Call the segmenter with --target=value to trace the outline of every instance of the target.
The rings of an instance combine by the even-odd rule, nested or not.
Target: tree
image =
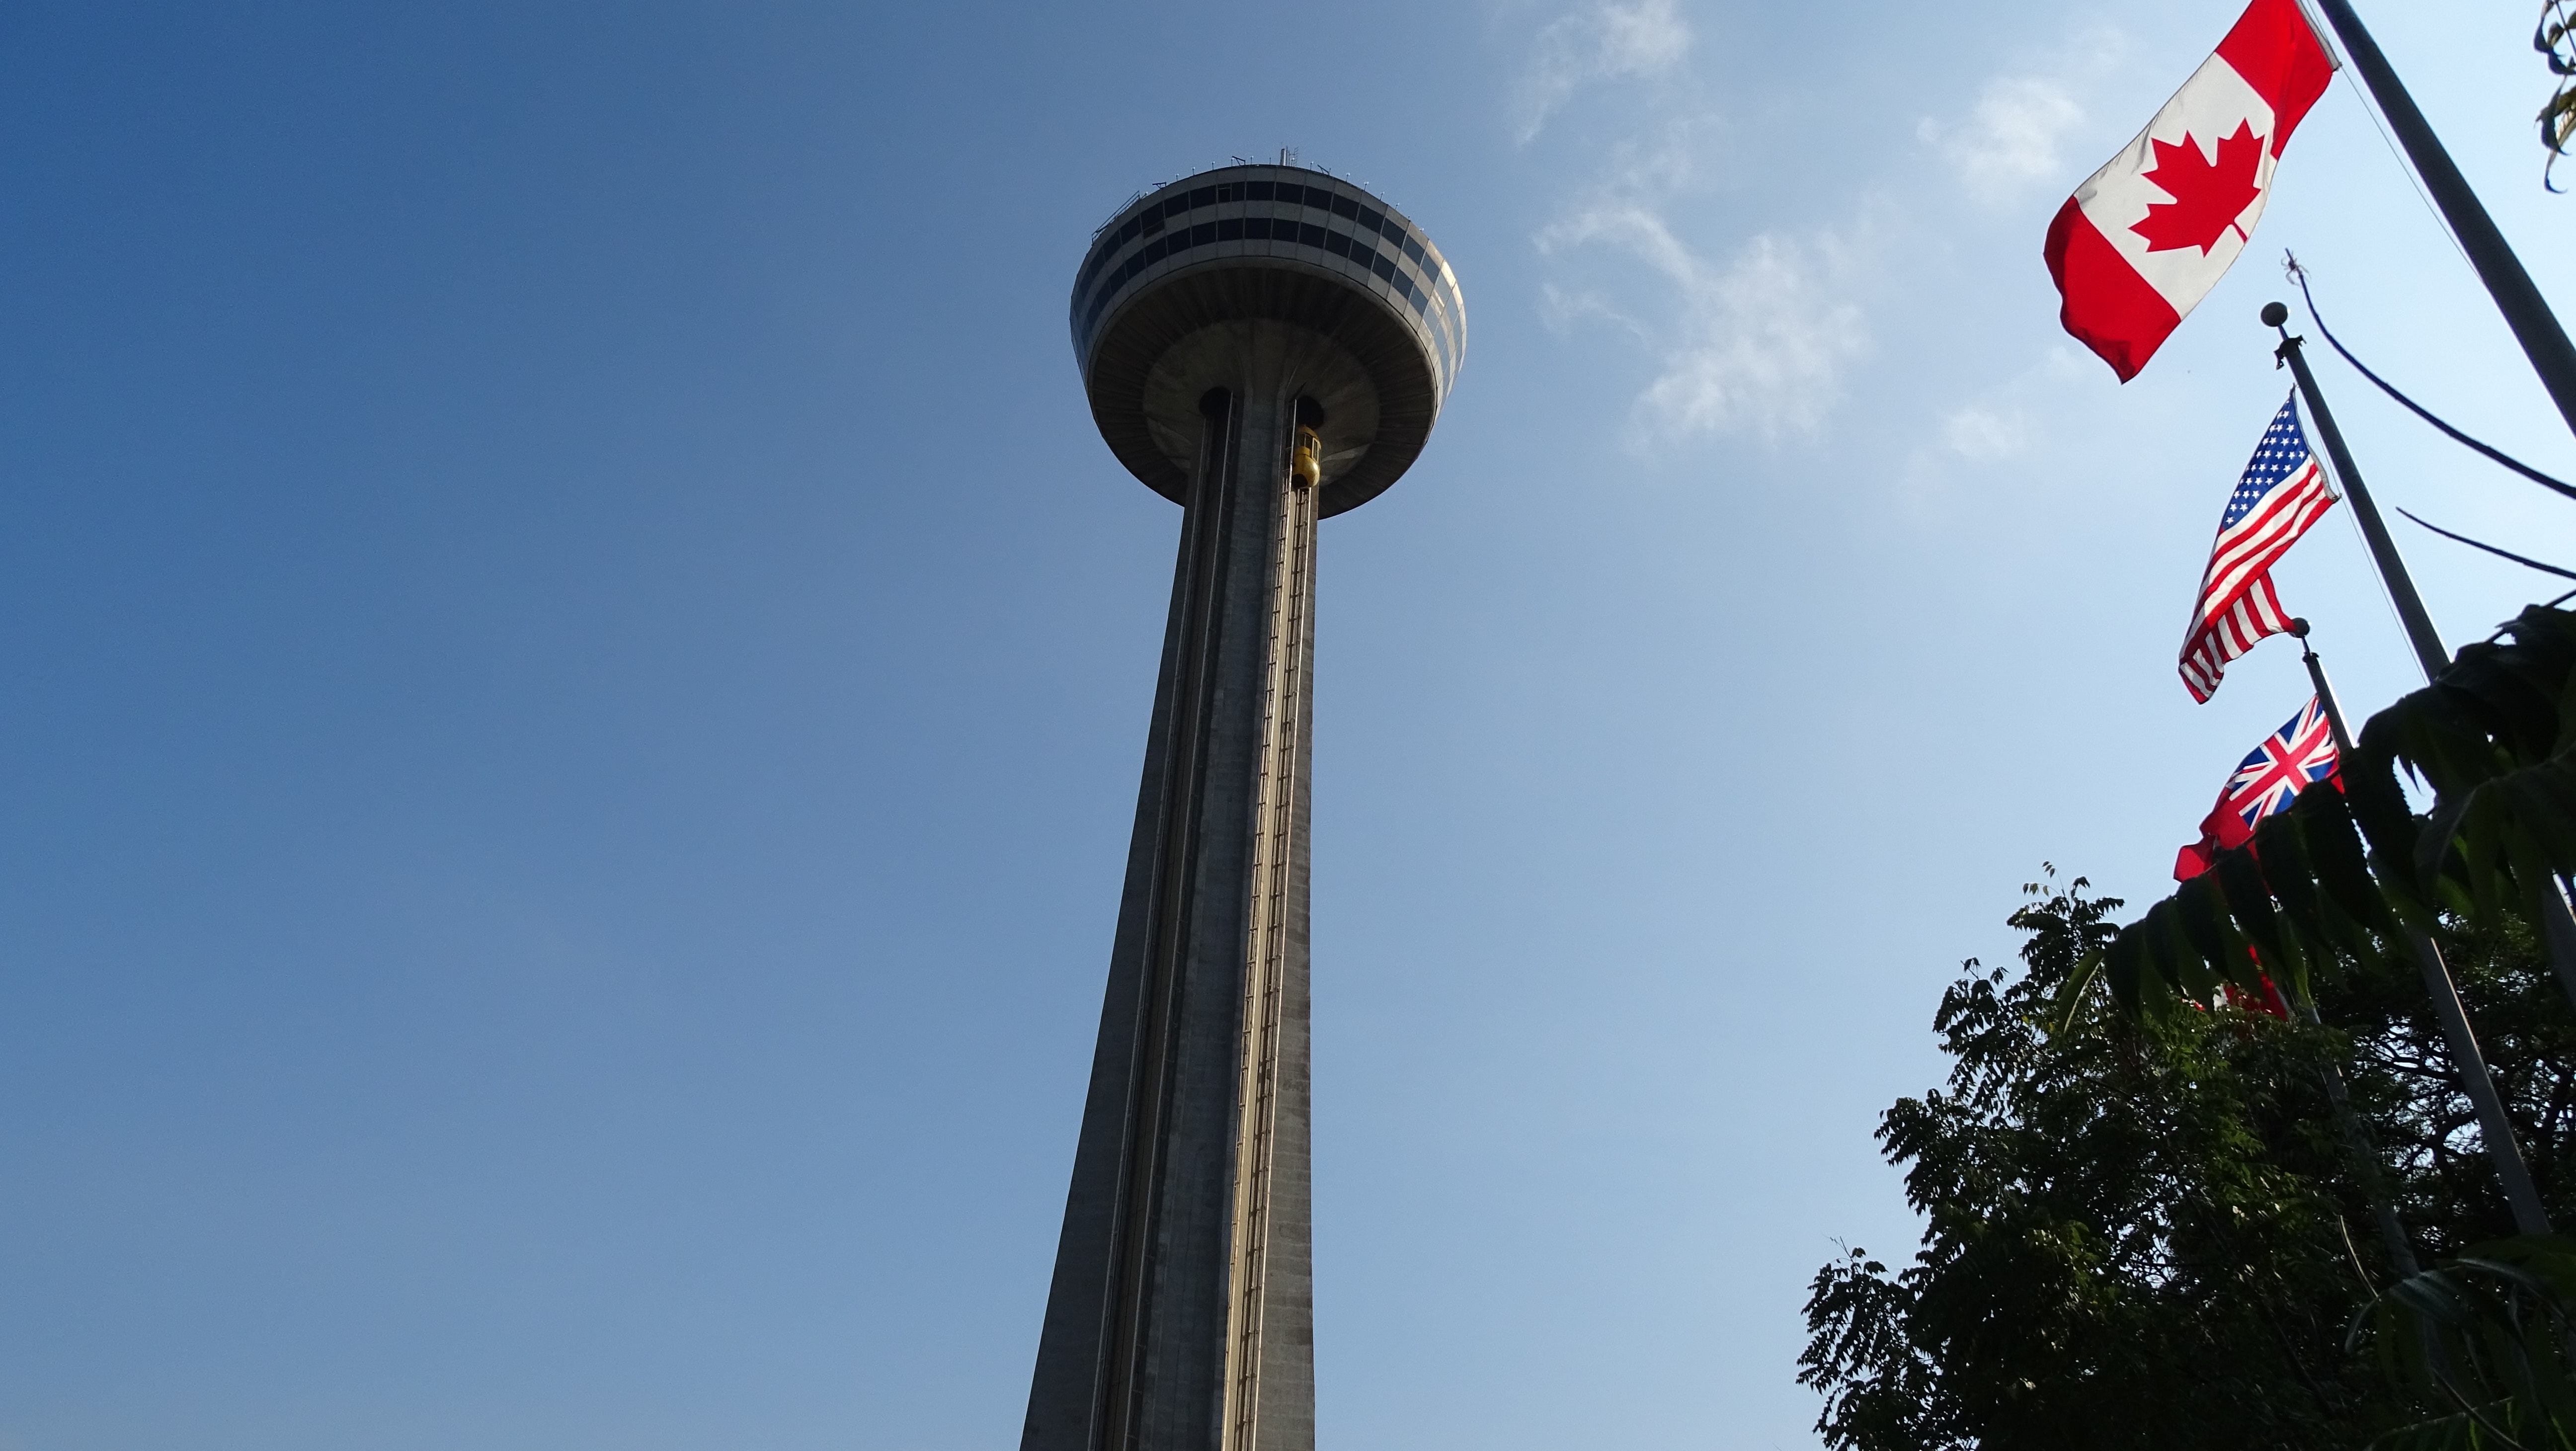
[[[2025,934],[2019,970],[1983,970],[1973,960],[1943,998],[1933,1025],[1953,1063],[1946,1088],[1897,1102],[1878,1134],[1926,1225],[1922,1249],[1899,1271],[1856,1249],[1820,1270],[1812,1285],[1800,1379],[1827,1397],[1818,1427],[1832,1446],[1859,1451],[2089,1447],[2358,1447],[2387,1430],[2447,1410],[2344,1347],[2349,1326],[2396,1275],[2373,1227],[2373,1193],[2390,1196],[2428,1261],[2512,1230],[2477,1147],[2474,1116],[2452,1087],[2441,1036],[2411,979],[2357,973],[2316,983],[2327,1028],[2226,1005],[2146,1015],[2123,1012],[2091,964],[2112,936],[2117,900],[2092,895],[2083,880],[2037,883],[2010,923]],[[2552,1210],[2575,1209],[2569,1150],[2576,1026],[2527,931],[2511,919],[2462,940],[2453,962]],[[2323,1083],[2327,1067],[2340,1067],[2375,1151],[2376,1168],[2350,1151]]]
[[[2569,0],[2545,0],[2532,45],[2541,53],[2558,86],[2537,117],[2543,143],[2550,156],[2544,171],[2544,184],[2556,189],[2549,181],[2549,171],[2576,140],[2576,18],[2571,18]]]

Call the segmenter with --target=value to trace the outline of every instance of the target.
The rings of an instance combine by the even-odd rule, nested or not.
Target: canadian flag
[[[2082,185],[2057,213],[2046,237],[2045,258],[2062,297],[2062,326],[2108,362],[2124,383],[2134,376],[2243,251],[2267,201],[2279,157],[2294,129],[2329,84],[2335,63],[2295,0],[2253,0],[2219,46],[2137,137]]]

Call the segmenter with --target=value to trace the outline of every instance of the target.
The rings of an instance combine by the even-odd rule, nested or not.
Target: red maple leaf
[[[2262,194],[2255,180],[2263,150],[2263,140],[2250,131],[2250,122],[2241,121],[2235,133],[2218,141],[2215,162],[2209,161],[2188,132],[2179,145],[2151,139],[2157,163],[2142,176],[2175,199],[2171,202],[2149,204],[2147,216],[2130,229],[2148,240],[2150,252],[2196,246],[2206,255],[2236,223],[2236,218]],[[2250,242],[2240,227],[2237,234]]]

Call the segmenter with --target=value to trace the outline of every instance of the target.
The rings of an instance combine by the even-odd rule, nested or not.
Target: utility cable
[[[2454,532],[2432,524],[2399,505],[2395,510],[2416,524],[2442,536],[2537,570],[2567,579],[2576,580],[2576,571],[2551,565]]]
[[[2407,180],[2442,236],[2474,271],[2475,266],[2447,219],[2432,200],[2414,166],[2400,150],[2391,134],[2369,89],[2356,79],[2332,43],[2327,41],[2328,31],[2310,15],[2310,25],[2320,41],[2326,43],[2335,74],[2343,79],[2377,132],[2393,162]]]
[[[2287,253],[2285,270],[2299,286],[2317,330],[2343,359],[2383,392],[2454,441],[2508,469],[2571,499],[2576,499],[2576,486],[2552,477],[2459,430],[2413,400],[2368,368],[2330,332],[2315,306],[2305,269]]]

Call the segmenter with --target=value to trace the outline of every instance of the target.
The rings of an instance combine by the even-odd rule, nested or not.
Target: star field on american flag
[[[2240,522],[2273,487],[2310,462],[2311,456],[2291,405],[2286,402],[2266,431],[2229,502],[2220,526],[2222,532]]]
[[[2287,629],[2288,619],[2274,592],[2269,569],[2336,499],[2308,446],[2296,414],[2295,395],[2278,410],[2226,504],[2178,665],[2179,673],[2196,700],[2207,701],[2219,684],[2225,666],[2264,637]]]

